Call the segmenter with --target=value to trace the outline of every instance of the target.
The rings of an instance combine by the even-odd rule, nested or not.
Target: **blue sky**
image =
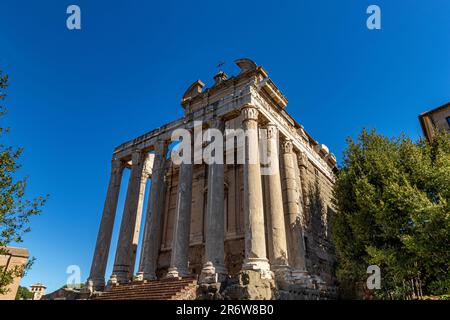
[[[218,62],[225,61],[224,70],[231,76],[239,71],[232,61],[245,56],[264,66],[273,80],[290,101],[287,110],[317,141],[327,144],[340,160],[347,136],[355,136],[363,127],[374,128],[390,137],[404,132],[415,139],[421,135],[417,114],[450,101],[450,21],[448,17],[450,2],[443,0],[382,0],[234,1],[84,1],[34,1],[0,0],[0,69],[10,75],[10,86],[5,104],[9,112],[0,125],[12,127],[6,143],[24,147],[20,175],[30,175],[28,196],[51,194],[41,216],[31,220],[32,233],[26,234],[24,244],[37,259],[33,268],[22,281],[22,286],[41,281],[52,291],[66,283],[68,265],[79,265],[83,282],[88,275],[108,182],[111,153],[115,146],[181,116],[183,112],[179,102],[184,90],[197,78],[210,85]],[[66,27],[66,7],[71,4],[80,5],[82,13],[82,31],[69,31]],[[371,4],[380,5],[382,12],[382,30],[372,32],[366,28],[366,8]],[[124,191],[120,197],[112,247],[114,253],[124,196]],[[107,275],[111,269],[111,258]]]

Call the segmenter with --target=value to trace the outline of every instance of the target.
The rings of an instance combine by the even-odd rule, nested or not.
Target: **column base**
[[[287,282],[291,281],[292,277],[291,272],[291,268],[287,265],[272,265],[272,270],[274,274],[275,279],[278,280],[287,281]]]
[[[120,284],[125,284],[130,282],[130,280],[127,273],[121,272],[117,272],[116,274],[117,282]]]
[[[85,295],[88,297],[90,297],[94,292],[95,291],[103,291],[104,289],[104,287],[98,290],[95,290],[94,286],[94,282],[92,279],[88,279],[84,287],[80,289],[80,294]]]
[[[105,288],[105,279],[103,278],[89,278],[86,282],[86,287],[91,286],[92,284],[92,289],[95,291],[103,291]]]
[[[119,284],[118,280],[117,275],[113,273],[110,277],[110,279],[108,281],[107,287],[113,287],[118,285]]]
[[[113,269],[113,275],[115,275],[118,283],[120,284],[124,284],[129,283],[132,279],[132,272],[130,272],[130,267],[127,265],[115,265]]]
[[[148,281],[157,280],[157,278],[155,274],[147,273],[141,271],[136,274],[136,281]]]
[[[186,270],[179,269],[176,267],[170,267],[166,276],[166,278],[179,278],[188,277],[192,275]]]
[[[243,270],[248,270],[257,271],[261,273],[261,278],[266,279],[273,279],[274,275],[272,271],[270,269],[270,265],[267,259],[265,258],[248,258],[244,260],[244,263],[242,267]]]
[[[228,273],[224,265],[216,265],[215,267],[213,263],[209,261],[204,264],[200,275],[199,282],[205,284],[218,283],[223,281],[227,279],[227,275]]]
[[[137,281],[144,281],[144,273],[142,272],[138,272],[136,275],[134,280]]]

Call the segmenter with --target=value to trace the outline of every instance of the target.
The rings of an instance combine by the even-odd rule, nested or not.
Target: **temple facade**
[[[118,286],[132,282],[145,282],[159,279],[193,277],[198,278],[198,296],[204,295],[237,298],[307,298],[332,293],[335,283],[333,272],[334,254],[331,238],[331,220],[333,216],[332,189],[336,167],[336,159],[326,146],[317,142],[286,111],[288,101],[269,77],[264,68],[247,59],[235,61],[241,72],[230,78],[223,72],[216,73],[212,87],[206,89],[202,81],[197,80],[187,90],[180,101],[185,113],[183,117],[118,146],[112,154],[110,179],[88,282],[94,291],[102,291],[109,286]],[[227,155],[244,152],[245,161],[206,164],[195,160],[194,151],[191,163],[175,164],[171,158],[174,130],[184,129],[193,134],[213,128],[224,135],[239,130],[258,133],[246,135],[241,145],[237,138],[232,148],[223,148]],[[116,252],[109,252],[124,170],[130,170],[125,199]],[[266,142],[265,152],[269,155],[271,168],[276,168],[266,175],[261,158],[261,140]],[[112,274],[105,275],[109,253],[115,255]],[[148,205],[143,209],[144,197],[148,191]],[[137,252],[142,231],[141,251]],[[151,186],[146,191],[147,179]]]

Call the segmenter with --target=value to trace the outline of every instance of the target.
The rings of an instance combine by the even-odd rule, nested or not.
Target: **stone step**
[[[174,295],[178,293],[178,291],[174,291],[172,292],[154,292],[148,293],[144,292],[140,293],[133,292],[123,293],[117,293],[111,294],[113,293],[105,294],[104,294],[100,297],[108,297],[135,296],[157,296],[159,295],[170,296]]]
[[[101,296],[97,298],[102,299],[131,299],[138,297],[143,297],[164,298],[169,298],[177,294],[177,292],[165,292],[145,293],[138,294],[136,293],[131,292],[124,294],[125,293],[115,294],[104,294]]]
[[[133,300],[138,299],[157,300],[169,300],[173,297],[178,293],[163,294],[165,293],[156,293],[154,294],[129,294],[107,295],[103,295],[97,298],[99,300]]]
[[[155,297],[147,297],[139,296],[133,297],[135,296],[131,296],[129,297],[120,297],[106,298],[98,299],[96,300],[103,301],[121,300],[125,301],[136,300],[171,300],[173,299],[172,296],[166,297],[167,296]]]
[[[168,286],[164,287],[152,286],[136,288],[117,288],[107,291],[108,292],[114,293],[115,292],[129,292],[134,291],[138,292],[147,291],[162,291],[179,290],[180,287],[184,287],[190,285],[188,284],[182,284],[184,285],[176,286]]]
[[[149,284],[161,286],[168,285],[178,285],[184,283],[193,283],[191,282],[197,279],[189,279],[183,278],[185,279],[175,280],[153,280],[145,282],[134,282],[125,284],[121,284],[117,286],[116,286],[112,288],[123,287],[131,287],[146,286]]]
[[[187,290],[193,290],[196,286],[196,280],[192,278],[185,278],[183,279],[169,279],[150,281],[143,283],[131,283],[123,285],[120,285],[113,287],[94,299],[98,300],[169,300],[177,297],[178,295],[186,293]]]
[[[192,283],[192,281],[182,281],[184,282],[177,283],[173,283],[155,284],[148,282],[150,283],[135,285],[121,285],[115,286],[109,289],[109,291],[120,290],[129,290],[147,288],[152,287],[161,288],[165,288],[178,287],[184,285],[188,285]]]
[[[146,283],[132,284],[124,284],[112,287],[113,288],[119,288],[117,287],[126,288],[132,288],[144,286],[148,286],[150,284],[154,286],[170,286],[174,285],[187,284],[192,283],[193,280],[188,281],[186,280],[180,280],[180,282],[173,283],[175,282],[171,281],[169,282],[153,283],[150,281]]]

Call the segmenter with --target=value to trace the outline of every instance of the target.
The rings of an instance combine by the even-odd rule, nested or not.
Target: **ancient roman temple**
[[[287,99],[268,76],[264,68],[246,58],[235,61],[241,72],[229,78],[222,70],[214,76],[214,85],[207,89],[200,79],[190,85],[180,101],[185,116],[117,146],[112,153],[110,178],[88,281],[93,290],[105,293],[123,288],[132,284],[141,285],[189,280],[194,291],[190,298],[308,299],[334,296],[335,278],[333,274],[334,254],[331,238],[331,221],[333,216],[332,189],[336,167],[336,159],[326,146],[313,139],[302,126],[287,113]],[[252,158],[258,161],[214,163],[197,162],[175,164],[171,159],[173,131],[183,129],[194,134],[211,128],[223,133],[253,130],[258,134],[248,134],[241,142],[236,138],[231,148],[222,148],[227,155],[237,155],[241,150],[247,159]],[[125,169],[130,171],[121,221],[115,221],[120,189],[125,183],[121,180]],[[261,162],[261,140],[265,140],[273,171],[265,173],[267,165]],[[119,237],[115,253],[109,251],[115,222],[120,225]],[[109,254],[115,255],[112,274],[105,274]],[[143,206],[146,192],[148,205]]]

